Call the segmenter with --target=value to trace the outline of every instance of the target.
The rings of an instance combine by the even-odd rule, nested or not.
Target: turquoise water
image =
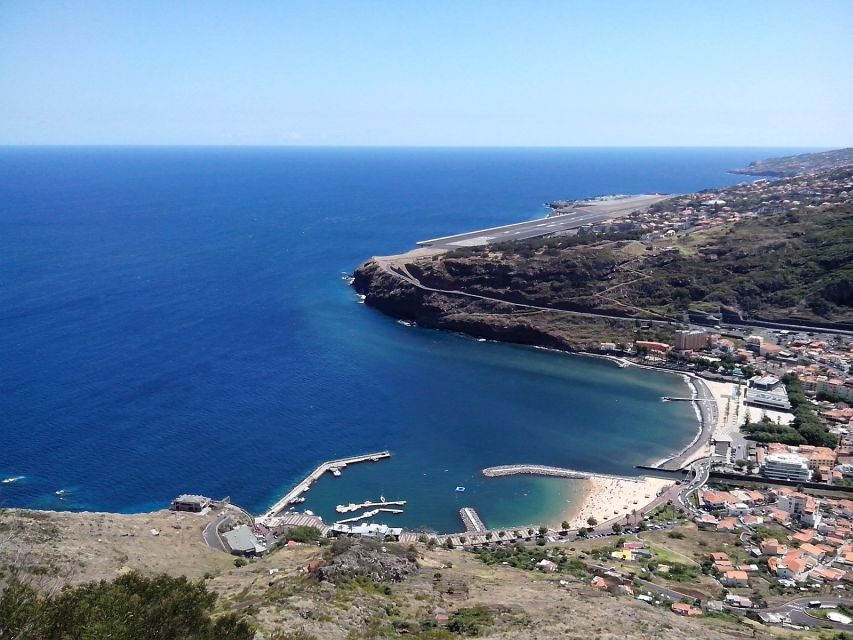
[[[463,149],[4,149],[0,158],[0,478],[24,477],[0,486],[0,505],[132,512],[162,507],[182,491],[225,497],[259,513],[322,460],[385,449],[394,452],[391,461],[354,467],[320,482],[305,505],[329,518],[336,503],[384,496],[410,500],[405,514],[387,521],[454,531],[461,504],[475,506],[492,525],[541,520],[573,497],[571,487],[529,478],[483,479],[478,471],[487,466],[527,461],[622,474],[679,449],[693,437],[697,423],[689,405],[659,402],[659,396],[684,392],[680,378],[653,372],[621,370],[609,363],[407,328],[361,304],[341,276],[371,255],[403,252],[419,239],[541,216],[545,200],[650,191],[682,192],[741,181],[724,170],[788,150],[629,149],[515,150]]]
[[[397,325],[399,339],[414,356],[389,367],[400,412],[393,428],[396,445],[391,460],[350,466],[337,478],[327,474],[309,494],[304,506],[328,520],[335,518],[334,505],[378,498],[409,500],[404,514],[385,516],[384,521],[410,527],[436,527],[440,530],[458,530],[457,510],[463,506],[474,506],[489,526],[559,521],[579,490],[577,481],[522,477],[486,478],[480,474],[483,467],[517,463],[531,463],[630,475],[637,473],[633,465],[655,461],[691,442],[699,425],[690,403],[661,403],[662,395],[683,395],[687,386],[679,376],[638,369],[620,369],[608,361],[475,340]],[[440,394],[420,386],[423,370],[441,372]],[[419,362],[419,371],[407,371],[410,361]],[[455,491],[456,486],[465,486],[463,493]]]

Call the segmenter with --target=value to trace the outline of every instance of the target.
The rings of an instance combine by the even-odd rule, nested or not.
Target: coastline
[[[710,439],[719,433],[719,410],[715,407],[706,407],[699,400],[715,399],[717,407],[721,401],[713,388],[703,379],[695,373],[641,364],[617,356],[581,351],[572,351],[536,345],[527,345],[533,348],[573,356],[589,357],[607,360],[622,368],[635,367],[680,376],[691,390],[692,401],[698,424],[696,435],[690,442],[677,452],[648,466],[668,470],[679,470],[697,459],[710,455]]]
[[[568,522],[571,530],[589,526],[587,521],[591,516],[600,524],[611,521],[626,520],[630,523],[639,516],[640,512],[656,499],[661,494],[675,483],[671,480],[643,476],[636,479],[593,476],[580,481],[584,487],[579,491],[580,497],[578,502],[567,507],[560,515],[560,520],[549,523],[554,529],[561,529],[563,520]]]

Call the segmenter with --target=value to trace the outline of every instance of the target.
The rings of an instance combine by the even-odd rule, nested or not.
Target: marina
[[[391,457],[390,451],[384,451],[323,462],[318,466],[304,479],[296,485],[266,511],[264,515],[255,519],[257,523],[269,525],[293,504],[301,501],[300,499],[322,475],[328,471],[339,477],[341,470],[350,465],[365,462],[377,462]]]

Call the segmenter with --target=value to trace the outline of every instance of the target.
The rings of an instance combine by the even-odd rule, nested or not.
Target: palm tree
[[[561,529],[564,531],[568,530],[570,526],[570,524],[568,521],[564,520],[561,524]]]

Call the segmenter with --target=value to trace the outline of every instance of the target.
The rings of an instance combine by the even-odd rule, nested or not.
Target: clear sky
[[[571,146],[853,146],[853,1],[720,0],[545,2],[371,0],[333,1],[75,1],[0,1],[0,144],[207,144]]]

